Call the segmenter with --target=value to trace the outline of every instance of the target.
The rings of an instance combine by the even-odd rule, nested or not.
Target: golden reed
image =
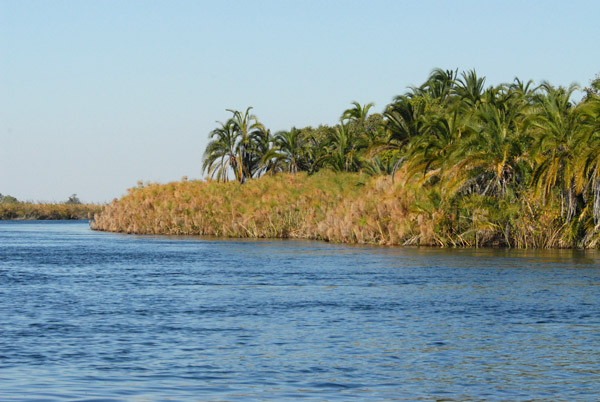
[[[168,235],[204,235],[228,237],[315,239],[336,242],[394,245],[454,246],[469,247],[483,246],[500,247],[538,248],[582,247],[569,233],[569,227],[560,221],[560,206],[543,204],[533,195],[527,195],[516,204],[500,205],[503,201],[477,196],[472,196],[445,200],[433,189],[399,180],[392,181],[390,176],[371,177],[359,174],[322,171],[313,175],[304,173],[267,176],[249,181],[241,186],[238,182],[192,181],[142,185],[129,190],[127,195],[105,206],[90,223],[92,229],[124,233]],[[585,247],[597,247],[597,243],[588,243]]]

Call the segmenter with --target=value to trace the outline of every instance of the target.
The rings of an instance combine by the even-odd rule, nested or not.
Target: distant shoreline
[[[19,203],[0,203],[0,220],[87,220],[92,219],[94,215],[100,212],[103,206],[90,204],[58,204],[44,203],[38,204],[17,202]]]

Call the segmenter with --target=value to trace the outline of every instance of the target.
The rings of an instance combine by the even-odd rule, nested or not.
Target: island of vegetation
[[[84,220],[91,219],[93,216],[101,211],[102,206],[90,204],[83,204],[79,199],[76,194],[71,195],[68,200],[62,203],[44,203],[22,202],[13,196],[0,194],[0,220]]]
[[[141,183],[120,199],[106,206],[90,225],[93,229],[128,233],[319,239],[329,241],[396,245],[530,247],[553,248],[597,248],[600,244],[600,77],[592,81],[579,102],[572,99],[576,86],[556,87],[545,81],[539,86],[516,79],[511,83],[485,88],[485,80],[473,71],[461,72],[435,69],[424,84],[396,97],[381,113],[368,114],[373,105],[354,102],[335,126],[293,128],[272,134],[251,112],[251,107],[244,111],[231,111],[231,117],[212,131],[204,156],[203,168],[209,178],[205,181],[183,181],[162,185]]]

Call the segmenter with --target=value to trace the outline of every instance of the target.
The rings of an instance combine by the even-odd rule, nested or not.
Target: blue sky
[[[242,109],[252,105],[258,118],[273,131],[322,123],[334,124],[352,101],[375,102],[377,112],[409,86],[421,84],[433,68],[468,70],[473,68],[491,84],[512,81],[514,77],[566,86],[575,81],[585,87],[600,70],[600,23],[600,1],[336,1],[332,0],[276,1],[56,1],[0,0],[0,192],[24,200],[63,201],[75,192],[83,201],[104,202],[120,196],[139,181],[164,182],[188,178],[202,178],[202,155],[216,121],[228,119],[227,108]]]

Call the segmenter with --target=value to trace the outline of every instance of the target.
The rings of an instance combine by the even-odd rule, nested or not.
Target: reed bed
[[[401,180],[402,172],[397,173],[395,181],[389,176],[372,177],[359,174],[321,171],[311,176],[305,173],[273,175],[251,180],[241,186],[238,182],[190,181],[142,185],[128,190],[128,195],[105,206],[90,224],[93,230],[138,234],[179,235],[204,235],[245,238],[299,238],[351,243],[453,247],[500,247],[537,248],[598,247],[598,241],[570,231],[571,227],[561,219],[560,205],[544,204],[532,194],[520,200],[498,200],[492,197],[468,196],[448,199],[430,189]]]

